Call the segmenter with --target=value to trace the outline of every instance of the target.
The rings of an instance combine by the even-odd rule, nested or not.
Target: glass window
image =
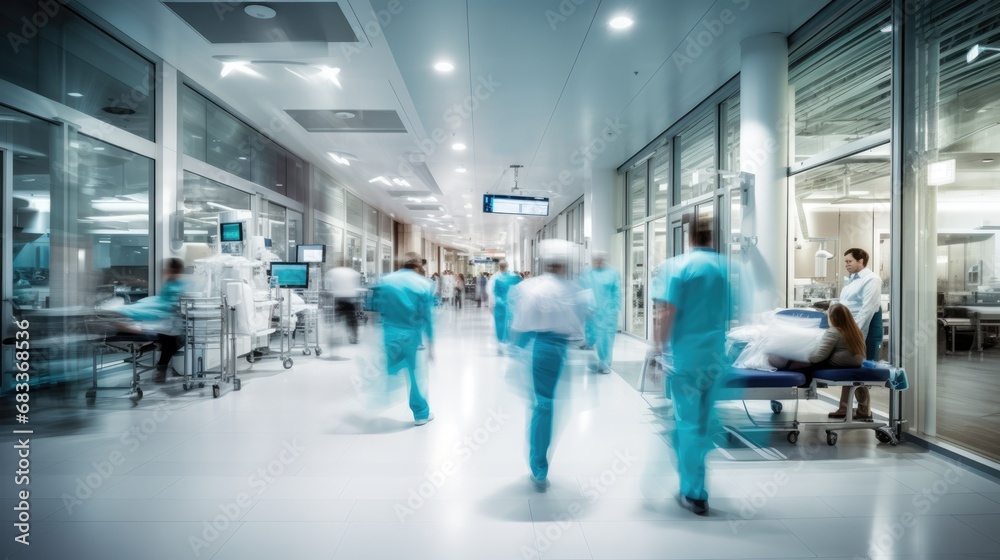
[[[373,238],[378,236],[379,228],[379,214],[378,210],[366,204],[364,206],[366,214],[365,225],[365,231],[369,234],[369,238]]]
[[[178,214],[182,224],[180,229],[177,233],[182,243],[189,244],[185,248],[185,253],[208,256],[210,238],[218,235],[219,213],[237,210],[250,210],[251,198],[250,194],[186,171],[183,176],[183,187],[178,199]]]
[[[627,299],[629,306],[626,325],[628,332],[640,337],[646,338],[645,304],[646,296],[646,258],[645,225],[630,229],[629,250],[629,265],[630,271],[627,289]]]
[[[343,228],[338,227],[316,218],[315,223],[315,238],[316,242],[326,245],[326,268],[343,265],[344,251],[344,233]]]
[[[182,131],[183,153],[202,161],[207,161],[207,122],[208,100],[187,86],[181,88],[179,106],[182,117]]]
[[[859,7],[818,34],[794,52],[789,63],[789,83],[794,103],[794,138],[791,162],[798,162],[850,142],[890,129],[891,59],[890,1],[858,3]]]
[[[349,266],[361,274],[363,271],[363,264],[361,250],[361,240],[360,236],[348,232],[346,239],[347,266]]]
[[[915,281],[904,275],[903,291],[917,293],[916,300],[905,308],[903,359],[917,358],[922,372],[936,370],[937,385],[923,390],[936,393],[936,436],[1000,461],[1000,415],[996,414],[998,395],[995,381],[1000,364],[1000,166],[1000,56],[991,51],[970,54],[975,45],[1000,47],[1000,3],[945,0],[924,5],[916,13],[905,37],[921,58],[908,61],[905,71],[915,77],[915,87],[905,93],[914,112],[903,117],[912,126],[906,135],[903,194],[915,194],[914,202],[904,202],[904,219],[912,215],[916,223],[903,231],[904,254],[922,265],[914,268]]]
[[[264,201],[265,210],[260,217],[260,230],[265,238],[271,239],[271,249],[282,261],[295,260],[295,254],[291,253],[291,259],[289,259],[287,230],[287,212],[285,207],[269,201]]]
[[[650,160],[652,168],[652,175],[650,187],[651,194],[650,196],[653,206],[651,214],[656,215],[665,213],[668,209],[669,205],[671,174],[671,148],[669,143],[667,145],[657,150],[656,154]]]
[[[382,239],[388,241],[392,241],[393,237],[393,221],[392,217],[388,214],[383,212],[381,215],[381,225],[380,232]]]
[[[646,217],[647,172],[648,165],[646,160],[635,167],[627,173],[627,179],[629,194],[630,206],[630,223],[636,223],[642,220]]]
[[[384,275],[389,273],[393,271],[394,269],[392,261],[392,249],[390,245],[386,244],[382,244],[382,255],[381,274]]]
[[[250,168],[250,142],[251,130],[234,117],[214,104],[209,104],[207,108],[207,126],[208,134],[207,163],[247,180],[251,179]]]
[[[291,210],[286,211],[288,225],[287,230],[288,242],[287,240],[288,250],[287,254],[290,260],[294,260],[293,257],[297,256],[296,251],[296,247],[303,242],[303,214],[299,212]]]
[[[361,229],[363,227],[364,217],[364,204],[361,199],[355,196],[351,192],[346,192],[346,212],[347,210],[346,220],[347,224]]]
[[[377,256],[378,250],[378,246],[374,241],[366,243],[364,282],[367,284],[372,284],[376,282],[379,275],[378,272],[379,261]]]
[[[35,2],[5,2],[0,17],[0,32],[10,43],[9,48],[0,49],[0,78],[78,110],[97,119],[149,140],[154,139],[154,64],[117,41],[64,6],[64,2],[53,2],[49,4],[55,11],[54,15],[42,9]],[[29,34],[22,31],[26,22],[36,22],[30,27],[37,32]],[[44,25],[37,24],[43,17]]]
[[[738,92],[720,105],[720,121],[722,125],[721,144],[720,148],[721,158],[721,169],[726,176],[737,177],[740,170],[740,97]]]
[[[680,165],[680,183],[675,200],[675,204],[681,204],[691,199],[714,191],[716,183],[715,151],[716,147],[715,120],[711,115],[706,115],[702,119],[679,134],[676,139]]]

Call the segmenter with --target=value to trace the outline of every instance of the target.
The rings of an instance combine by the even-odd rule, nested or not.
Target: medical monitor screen
[[[325,245],[319,244],[297,245],[297,262],[302,263],[321,263],[325,262]]]
[[[243,230],[241,222],[236,222],[232,223],[220,223],[220,241],[225,242],[239,242],[243,241]]]
[[[308,287],[309,273],[308,263],[270,262],[269,276],[277,278],[277,283],[279,288],[301,288],[303,289]]]
[[[484,194],[483,201],[483,213],[509,214],[533,216],[547,216],[549,213],[549,199],[542,197],[535,197],[508,195],[489,194]]]

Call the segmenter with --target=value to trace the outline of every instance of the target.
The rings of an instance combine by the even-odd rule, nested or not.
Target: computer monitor
[[[297,262],[302,263],[321,263],[325,262],[326,245],[320,244],[297,245]]]
[[[286,288],[303,289],[308,288],[309,274],[309,263],[271,262],[269,269],[269,276],[277,278],[277,283],[279,288]]]
[[[234,222],[230,223],[220,223],[219,227],[220,229],[220,242],[242,242],[244,239],[242,223],[240,222]]]

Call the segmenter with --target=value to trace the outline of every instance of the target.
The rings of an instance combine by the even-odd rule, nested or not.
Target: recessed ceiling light
[[[242,161],[243,161],[247,160],[247,157],[245,156],[239,156],[238,159]]]
[[[450,72],[455,68],[451,63],[444,61],[440,61],[434,64],[434,69],[440,72]]]
[[[339,111],[334,113],[334,116],[341,119],[352,119],[356,117],[356,114],[351,112],[345,111]]]
[[[455,171],[460,173],[464,173],[466,172],[466,168],[464,167],[457,167]]]
[[[985,158],[981,161],[984,163],[990,163],[994,162],[994,158]]]
[[[250,16],[259,19],[270,19],[276,17],[276,11],[269,7],[257,4],[251,4],[244,7],[244,12]]]
[[[93,150],[98,151],[104,151],[105,149],[104,147],[100,146],[97,146],[93,147]]]
[[[66,94],[70,97],[78,98],[83,97],[83,94],[78,92],[70,92]]]
[[[464,208],[472,208],[472,204],[470,203],[466,203],[464,206]]]
[[[610,20],[609,24],[612,28],[617,29],[625,29],[633,25],[633,20],[625,16],[619,16]]]
[[[452,149],[457,151],[461,151],[466,149],[466,145],[462,143],[456,143],[452,144]]]

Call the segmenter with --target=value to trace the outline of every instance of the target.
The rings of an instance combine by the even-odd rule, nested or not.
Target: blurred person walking
[[[499,271],[492,280],[494,282],[492,296],[494,320],[498,344],[498,354],[502,354],[504,346],[509,342],[508,324],[508,295],[511,288],[522,281],[519,275],[508,271],[508,263],[500,260]]]
[[[565,362],[569,340],[582,335],[582,321],[591,306],[584,291],[567,277],[571,245],[568,241],[551,239],[542,241],[538,246],[544,274],[528,280],[510,290],[512,320],[511,329],[522,343],[531,344],[530,369],[533,391],[533,406],[528,430],[530,479],[536,491],[544,492],[548,485],[549,458],[553,431],[554,393]]]
[[[595,252],[592,261],[592,268],[585,275],[582,282],[583,287],[592,291],[595,301],[595,309],[586,322],[586,345],[596,347],[598,362],[595,370],[605,375],[611,373],[615,334],[617,330],[621,301],[621,283],[619,271],[608,265],[606,252]]]
[[[711,448],[711,429],[714,419],[714,396],[717,380],[728,368],[724,349],[727,326],[730,316],[728,277],[721,256],[712,249],[711,223],[697,220],[690,228],[691,252],[674,259],[671,280],[663,286],[668,292],[657,298],[664,303],[658,308],[660,327],[652,352],[660,352],[668,340],[674,364],[670,383],[676,424],[673,447],[676,451],[680,481],[679,504],[698,515],[708,515],[705,457]]]
[[[334,299],[334,307],[335,317],[344,321],[348,328],[350,344],[357,344],[359,326],[358,322],[359,304],[358,300],[362,282],[361,274],[352,268],[344,266],[342,259],[336,267],[329,270],[326,274],[326,286]]]
[[[429,361],[434,360],[432,311],[434,304],[433,285],[417,271],[421,268],[421,257],[415,253],[407,253],[404,257],[402,268],[384,276],[373,297],[373,309],[381,314],[387,371],[388,375],[396,375],[405,367],[409,382],[409,406],[414,415],[415,425],[422,426],[435,418],[426,400],[427,384],[422,375],[418,375],[417,353],[425,336]]]

